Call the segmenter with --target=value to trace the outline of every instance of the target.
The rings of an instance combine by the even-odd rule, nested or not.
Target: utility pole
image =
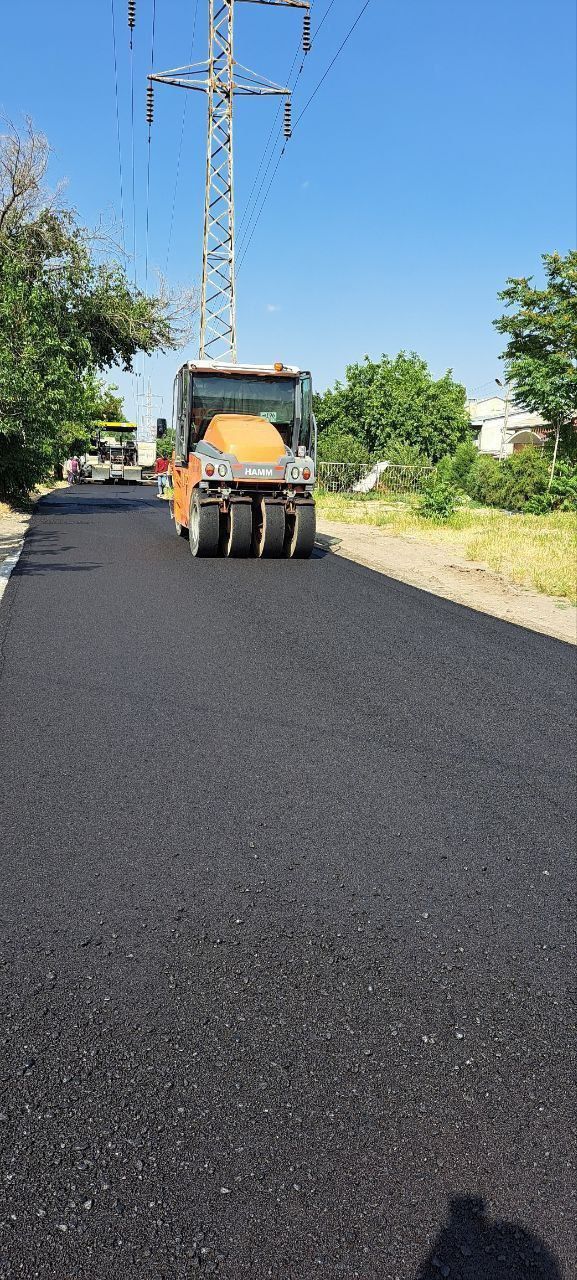
[[[155,399],[162,400],[162,396],[153,394],[151,390],[151,381],[149,377],[147,381],[147,387],[146,392],[137,393],[137,402],[145,400],[145,423],[140,425],[137,431],[138,438],[143,441],[150,441],[155,438],[153,432],[152,409],[152,401]]]
[[[252,96],[280,95],[285,97],[284,136],[291,137],[291,90],[277,85],[236,62],[233,55],[234,3],[257,3],[304,10],[303,52],[310,50],[310,0],[209,0],[209,64],[197,63],[148,76],[147,103],[147,121],[153,123],[153,81],[206,93],[208,98],[208,123],[206,167],[200,344],[200,358],[235,363],[237,358],[235,288],[235,232],[233,166],[233,100],[235,95]]]
[[[498,386],[505,390],[504,409],[503,425],[501,435],[499,455],[499,461],[503,460],[507,435],[509,412],[511,397],[511,392],[508,383],[503,384],[501,380],[497,378],[495,380]]]

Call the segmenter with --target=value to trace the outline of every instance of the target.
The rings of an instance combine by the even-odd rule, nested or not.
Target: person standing
[[[157,482],[157,497],[162,499],[164,491],[168,487],[169,473],[169,459],[159,456],[156,458],[155,471]]]

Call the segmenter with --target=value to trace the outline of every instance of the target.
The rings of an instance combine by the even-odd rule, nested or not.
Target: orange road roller
[[[224,364],[201,360],[183,365],[175,378],[173,414],[175,441],[172,465],[173,495],[171,506],[177,536],[187,537],[193,557],[262,557],[309,558],[314,547],[316,522],[313,492],[315,479],[316,429],[312,406],[312,382],[310,373],[279,363],[272,366]]]

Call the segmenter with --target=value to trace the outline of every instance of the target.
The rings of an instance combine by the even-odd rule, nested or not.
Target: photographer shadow
[[[471,1196],[453,1198],[449,1203],[449,1219],[442,1228],[427,1257],[413,1280],[563,1280],[563,1274],[557,1261],[547,1245],[537,1236],[519,1223],[489,1218],[483,1199]]]

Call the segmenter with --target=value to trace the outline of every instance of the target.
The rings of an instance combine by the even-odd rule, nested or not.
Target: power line
[[[147,290],[148,282],[149,252],[149,224],[150,202],[150,182],[151,160],[151,126],[149,122],[148,133],[147,157],[146,198],[146,219],[145,242],[145,291]],[[156,0],[153,0],[152,15],[151,50],[151,70],[154,70],[155,22],[156,24]]]
[[[176,172],[171,214],[167,246],[165,266],[165,274],[168,270],[168,266],[172,237],[181,161],[186,115],[188,104],[188,95],[185,95],[183,109]],[[195,0],[195,4],[192,35],[189,62],[192,62],[196,30],[198,12],[199,0]]]
[[[134,116],[134,74],[133,55],[132,36],[130,42],[130,78],[131,100],[131,176],[132,198],[132,222],[133,244],[133,268],[134,284],[136,285],[137,276],[136,255],[136,213],[135,190],[135,139]]]
[[[271,128],[252,186],[241,220],[239,230],[239,237],[242,233],[243,227],[248,217],[253,195],[267,154],[271,139],[275,131],[282,109],[282,104],[279,104]],[[287,81],[290,87],[290,81],[300,50],[300,45],[299,45],[288,74]],[[276,138],[273,147],[273,153],[277,140]],[[269,168],[272,161],[272,154],[269,163]],[[266,178],[267,167],[264,177]]]
[[[293,126],[293,132],[303,117],[337,60],[372,0],[366,0],[331,61],[302,109]],[[281,161],[286,151],[286,142],[279,155],[275,168],[247,240],[246,234],[242,255],[237,270],[240,271],[255,233]],[[331,0],[331,4],[324,16],[326,18],[334,0]]]
[[[119,171],[120,205],[122,240],[122,245],[123,253],[125,250],[125,226],[124,203],[124,192],[121,143],[119,107],[117,51],[116,40],[115,13],[114,0],[111,0],[111,14],[115,92],[116,125]]]
[[[316,40],[320,31],[330,12],[334,5],[335,0],[331,0],[318,26],[315,30],[314,35],[314,39]]]
[[[323,75],[316,86],[296,120],[293,126],[293,132],[303,117],[337,60],[363,15],[372,0],[365,0],[365,2],[356,18]]]
[[[256,210],[251,210],[252,198],[254,192],[261,172],[262,166],[265,162],[267,151],[269,151],[270,141],[278,124],[281,111],[281,104],[276,109],[276,114],[265,144],[265,149],[262,153],[261,159],[249,194],[246,206],[245,205],[238,233],[242,240],[242,230],[248,218],[248,224],[251,224],[252,213]],[[287,81],[289,87],[294,92],[301,77],[305,59],[303,58],[301,62],[301,66],[298,70],[296,81],[290,87],[290,77],[292,77],[293,72],[299,53],[303,47],[300,41],[295,54],[288,74]],[[255,207],[258,203],[258,197],[260,197],[262,189],[265,185],[267,172],[268,174],[272,163],[276,144],[279,140],[281,133],[280,128],[276,138],[264,174],[256,196]],[[329,6],[326,9],[315,32],[315,41],[319,34],[321,27],[329,16],[330,11],[335,3],[335,0],[330,0]],[[315,4],[315,0],[311,0],[311,11]],[[248,233],[244,233],[245,240]]]
[[[286,149],[286,142],[279,155],[268,186],[256,217],[253,224],[248,240],[245,237],[245,244],[237,270],[237,275],[241,269],[251,243],[258,224],[281,162],[284,156]]]

